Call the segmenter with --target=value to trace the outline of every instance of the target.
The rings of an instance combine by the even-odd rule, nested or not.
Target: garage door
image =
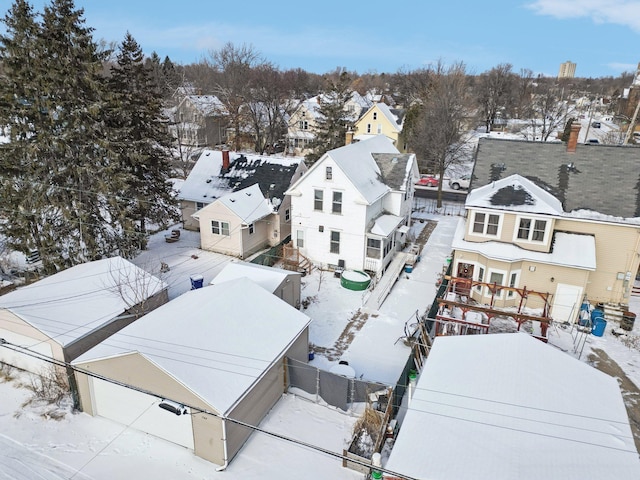
[[[557,322],[574,322],[577,317],[580,305],[582,301],[582,287],[565,284],[558,284],[554,298],[551,313],[553,320]]]
[[[34,373],[40,374],[45,371],[51,368],[51,364],[24,353],[7,348],[0,348],[0,361]],[[5,329],[0,329],[0,338],[4,338],[7,342],[25,347],[32,351],[50,358],[52,357],[52,351],[51,347],[48,343],[39,341],[29,337],[15,333]]]
[[[176,415],[159,407],[160,399],[137,391],[98,379],[90,378],[94,408],[96,414],[169,441],[193,449],[194,447],[192,422],[190,414]]]

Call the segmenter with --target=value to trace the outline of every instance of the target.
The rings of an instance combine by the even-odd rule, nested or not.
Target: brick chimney
[[[581,128],[580,123],[573,122],[571,126],[569,138],[567,142],[567,150],[566,148],[567,153],[575,153],[576,151],[578,140],[578,135]]]
[[[230,165],[230,160],[229,151],[227,150],[223,150],[222,153],[222,166],[223,170],[228,170]]]
[[[348,145],[352,143],[353,142],[354,132],[350,130],[348,130],[345,135],[345,145]]]

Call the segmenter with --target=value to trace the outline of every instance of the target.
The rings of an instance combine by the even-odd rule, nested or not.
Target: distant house
[[[75,366],[120,383],[133,386],[136,390],[77,372],[76,376],[81,405],[84,412],[105,417],[191,449],[197,456],[226,467],[252,433],[252,429],[239,425],[236,420],[256,427],[284,393],[284,357],[304,362],[308,360],[308,336],[309,318],[247,278],[239,278],[187,292],[146,316],[84,354],[74,362]]]
[[[640,171],[637,167],[640,149],[628,146],[576,145],[577,128],[567,146],[561,143],[513,141],[481,138],[477,152],[470,193],[466,199],[467,220],[457,231],[453,242],[454,254],[453,275],[469,281],[507,287],[511,289],[492,288],[487,285],[473,285],[469,293],[474,300],[485,304],[492,298],[496,306],[516,306],[523,300],[512,288],[528,289],[552,294],[551,315],[555,321],[572,321],[576,319],[580,305],[586,297],[591,303],[628,304],[629,296],[640,262]],[[542,306],[532,297],[528,297],[526,307],[537,308]]]
[[[391,139],[394,145],[401,152],[406,152],[406,142],[403,135],[403,123],[405,114],[404,110],[398,109],[394,109],[383,103],[375,103],[354,124],[354,140],[359,141],[374,135],[384,135]]]
[[[382,134],[325,153],[286,193],[291,196],[292,216],[292,240],[299,251],[318,265],[330,268],[340,266],[350,269],[364,270],[379,276],[392,260],[393,254],[404,246],[410,225],[414,182],[419,176],[415,154],[400,154],[390,139]]]
[[[227,142],[228,115],[224,106],[216,96],[210,95],[191,95],[183,95],[174,112],[174,121],[170,128],[172,135],[183,145],[198,147],[208,146],[213,147]]]
[[[34,283],[0,296],[0,338],[37,354],[64,362],[72,361],[80,355],[148,312],[168,301],[167,284],[119,256],[74,266]],[[0,348],[0,361],[38,374],[50,364],[24,353],[15,352],[7,348]]]
[[[272,224],[271,241],[274,241],[273,231],[277,231],[277,237],[284,240],[290,233],[290,203],[284,194],[288,187],[306,171],[306,166],[300,157],[263,156],[254,154],[242,154],[223,151],[204,150],[180,189],[178,196],[184,228],[188,230],[200,230],[200,220],[191,216],[211,203],[229,194],[257,184],[263,196],[269,203],[277,215],[278,225]]]
[[[330,98],[326,95],[319,95],[303,101],[289,118],[287,138],[288,145],[287,150],[290,154],[303,156],[311,151],[310,145],[315,138],[315,130],[318,125],[318,120],[321,116],[319,110],[321,101],[329,102]],[[351,122],[355,122],[371,105],[371,101],[354,91],[350,100],[345,104],[345,109]]]
[[[413,478],[448,480],[473,479],[510,480],[581,480],[588,478],[607,480],[633,480],[640,474],[640,463],[623,398],[617,380],[554,347],[541,342],[524,333],[436,337],[417,384],[409,386],[398,416],[403,419],[385,468]],[[428,454],[415,454],[417,445]],[[387,480],[397,478],[384,474]]]
[[[210,283],[212,285],[244,277],[250,278],[254,282],[295,308],[299,308],[301,301],[301,275],[300,273],[273,267],[269,267],[253,263],[238,261],[232,261],[226,265]]]

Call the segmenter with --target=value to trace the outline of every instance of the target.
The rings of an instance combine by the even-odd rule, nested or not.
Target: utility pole
[[[631,120],[624,139],[623,144],[624,145],[628,144],[634,130],[634,129],[640,109],[640,97],[639,95],[637,105],[635,109],[634,114]]]

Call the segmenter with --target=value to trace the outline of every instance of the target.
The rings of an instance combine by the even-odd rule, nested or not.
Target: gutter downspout
[[[222,430],[223,452],[224,461],[223,465],[215,469],[219,472],[223,471],[227,468],[228,464],[227,440],[226,431],[226,419],[222,418]]]

